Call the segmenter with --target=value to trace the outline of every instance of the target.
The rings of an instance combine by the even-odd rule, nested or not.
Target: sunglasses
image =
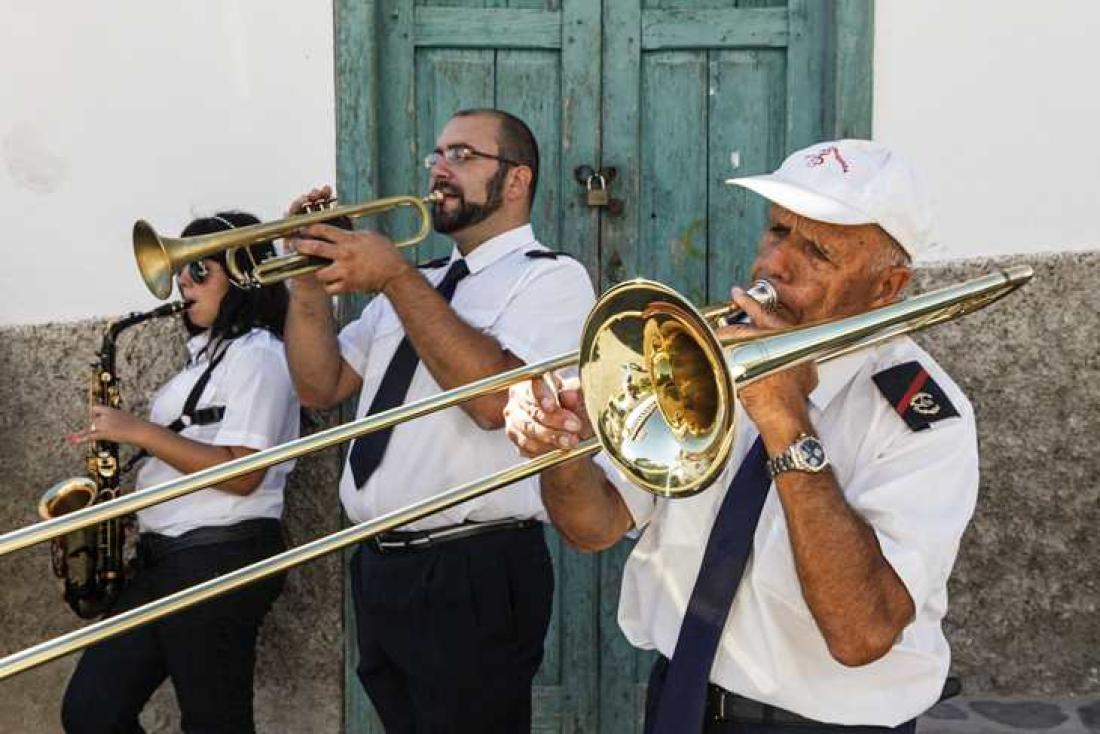
[[[193,283],[198,284],[202,284],[206,279],[210,272],[208,268],[203,260],[196,260],[187,264],[186,269],[189,276]]]

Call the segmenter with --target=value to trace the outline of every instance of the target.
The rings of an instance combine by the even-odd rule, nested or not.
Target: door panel
[[[831,132],[869,135],[871,0],[336,0],[338,186],[345,202],[427,191],[427,177],[421,162],[450,114],[460,108],[495,106],[511,111],[530,124],[540,144],[542,168],[533,224],[542,242],[577,256],[600,288],[637,275],[665,281],[699,303],[723,299],[732,284],[744,284],[767,209],[760,197],[724,184],[725,178],[767,172],[789,152]],[[593,556],[568,550],[551,528],[546,531],[557,574],[554,613],[533,695],[535,732],[640,732],[646,683],[654,653],[633,649],[618,630],[617,610],[623,565],[633,541]],[[354,618],[349,605],[346,612],[346,731],[381,732],[355,676]],[[618,169],[609,192],[624,203],[621,215],[588,207],[572,171],[581,164]],[[416,250],[418,261],[446,255],[451,245],[435,235]],[[414,225],[406,212],[369,224],[405,233]],[[348,298],[340,304],[344,321],[361,312],[364,298]]]

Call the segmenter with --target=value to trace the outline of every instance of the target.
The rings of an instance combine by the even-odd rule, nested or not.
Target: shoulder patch
[[[536,259],[557,259],[560,257],[570,257],[572,256],[563,251],[541,250],[530,250],[525,253],[526,257]]]
[[[876,374],[872,378],[881,392],[894,409],[906,422],[913,431],[923,430],[936,421],[960,415],[942,390],[918,362],[912,361],[892,367]]]
[[[449,255],[425,262],[417,264],[417,268],[424,269],[440,268],[446,265],[450,262],[450,255]]]

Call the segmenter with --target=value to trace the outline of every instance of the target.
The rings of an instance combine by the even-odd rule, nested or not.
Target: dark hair
[[[497,137],[498,155],[531,169],[532,173],[528,199],[529,206],[533,206],[538,183],[540,159],[537,141],[529,127],[519,118],[505,111],[489,108],[474,108],[461,110],[455,113],[452,117],[462,117],[483,115],[496,119],[499,124]]]
[[[266,329],[281,339],[285,323],[289,300],[289,294],[283,282],[256,289],[242,289],[231,283],[220,304],[217,316],[211,327],[211,344],[223,340],[233,339],[247,333],[254,328]],[[197,218],[185,227],[180,235],[184,237],[214,233],[259,223],[254,215],[243,211],[220,211],[211,217]],[[273,242],[265,241],[247,247],[257,262],[276,254]],[[248,265],[248,255],[243,249],[235,253],[235,261],[244,270]],[[204,330],[190,321],[185,311],[183,319],[188,332],[194,335]],[[226,268],[226,254],[221,252],[209,258]]]

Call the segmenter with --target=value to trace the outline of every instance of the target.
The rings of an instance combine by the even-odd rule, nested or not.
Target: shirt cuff
[[[338,341],[340,354],[343,360],[362,378],[364,375],[368,359],[367,354],[358,348],[352,340],[341,333],[338,336]]]
[[[219,431],[208,443],[219,446],[237,446],[261,451],[276,445],[270,437],[260,433],[230,430],[228,431]]]
[[[918,551],[911,547],[905,546],[876,529],[875,533],[881,550],[884,557],[891,566],[906,588],[913,602],[915,610],[919,610],[927,600],[929,591],[929,585],[926,564]]]
[[[617,490],[633,520],[635,530],[642,530],[652,518],[656,503],[655,496],[637,487],[625,477],[619,469],[605,452],[601,452],[592,459],[604,472],[608,480]]]

